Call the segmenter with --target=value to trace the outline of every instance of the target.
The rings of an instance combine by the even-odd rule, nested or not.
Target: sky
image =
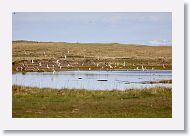
[[[41,41],[61,42],[65,42],[76,43],[76,42],[83,43],[125,43],[132,44],[155,45],[172,45],[172,13],[168,12],[106,12],[45,12],[17,12],[12,14],[12,18],[13,40],[18,40]]]

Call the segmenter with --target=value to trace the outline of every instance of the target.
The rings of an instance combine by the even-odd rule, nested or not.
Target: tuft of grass
[[[172,84],[172,80],[161,80],[159,81],[146,81],[141,83],[144,84],[160,84],[158,83],[167,84]]]
[[[158,82],[161,83],[170,83],[171,85],[172,81],[173,80],[162,80]]]
[[[12,90],[13,88],[12,99],[13,97],[12,106],[12,114],[13,118],[172,118],[172,92],[171,88],[155,88],[135,89],[131,89],[124,91],[113,90],[111,91],[98,91],[78,89],[59,89],[41,88],[43,89],[29,87],[17,86],[13,85]]]

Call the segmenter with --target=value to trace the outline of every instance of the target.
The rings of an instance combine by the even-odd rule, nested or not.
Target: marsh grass
[[[171,84],[172,82],[172,80],[162,80],[158,82],[161,83],[167,83]]]
[[[160,84],[158,83],[165,84],[172,84],[172,80],[161,80],[159,81],[146,81],[141,83],[144,84]]]
[[[113,90],[111,91],[98,91],[78,89],[57,89],[41,88],[43,89],[36,88],[17,86],[13,85],[13,95],[12,93],[13,101],[12,100],[13,108],[13,112],[12,116],[15,118],[70,118],[172,118],[172,92],[171,88],[159,88],[131,89],[124,91]]]

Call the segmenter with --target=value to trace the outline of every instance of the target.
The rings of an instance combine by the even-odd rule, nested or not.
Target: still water
[[[44,88],[58,88],[56,89],[67,88],[87,89],[94,90],[111,90],[115,89],[119,90],[123,90],[131,88],[146,88],[159,86],[168,87],[172,87],[172,85],[170,84],[143,84],[143,82],[148,81],[154,81],[167,80],[172,79],[172,71],[159,71],[153,70],[155,71],[71,71],[57,72],[53,74],[52,72],[37,72],[17,73],[13,74],[12,80],[12,84],[15,85]]]

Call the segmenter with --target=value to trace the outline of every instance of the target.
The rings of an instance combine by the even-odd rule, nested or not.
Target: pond
[[[32,72],[20,73],[20,72],[13,74],[12,79],[12,84],[15,85],[44,88],[58,88],[56,89],[67,88],[87,89],[92,90],[111,90],[115,89],[119,90],[123,90],[131,88],[141,88],[158,87],[156,86],[165,87],[172,87],[172,84],[164,84],[160,83],[154,84],[148,83],[150,81],[171,80],[172,78],[172,71],[168,70],[152,70],[150,71],[66,71],[53,73],[51,72]],[[148,82],[145,84],[142,82]]]

